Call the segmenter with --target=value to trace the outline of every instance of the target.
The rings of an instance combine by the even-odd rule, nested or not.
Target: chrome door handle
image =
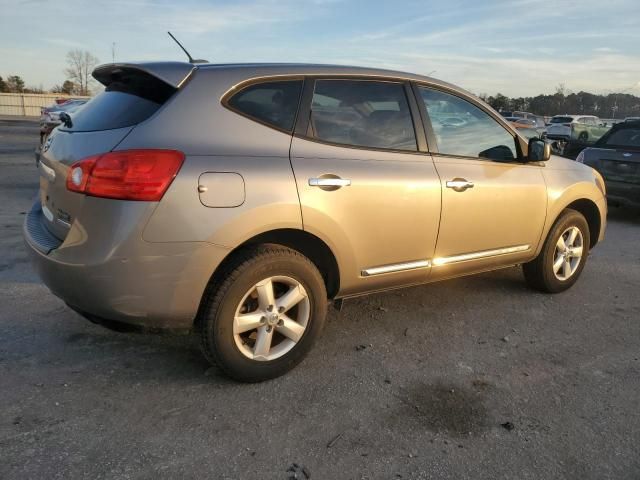
[[[351,179],[333,178],[308,178],[308,186],[325,187],[337,187],[350,186],[351,184]]]
[[[454,179],[446,182],[446,187],[454,189],[454,191],[461,192],[469,188],[473,188],[475,183],[459,178]]]

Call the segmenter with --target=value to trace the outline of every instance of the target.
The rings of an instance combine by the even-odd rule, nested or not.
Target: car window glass
[[[458,156],[486,158],[501,161],[513,160],[517,158],[515,139],[508,131],[484,111],[467,101],[453,95],[421,87],[420,92],[429,116],[436,138],[439,153]]]
[[[248,116],[272,126],[292,132],[302,86],[302,80],[292,80],[290,81],[277,81],[254,84],[243,89],[228,101],[229,106]]]
[[[627,128],[614,131],[609,135],[606,141],[606,146],[612,146],[629,147],[640,148],[640,128]]]
[[[416,151],[417,147],[412,119],[403,85],[399,83],[352,80],[317,80],[311,106],[310,125],[310,134],[317,139],[332,143],[363,147]]]

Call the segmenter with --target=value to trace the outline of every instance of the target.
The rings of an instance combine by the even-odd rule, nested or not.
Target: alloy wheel
[[[554,255],[553,270],[555,276],[558,280],[565,281],[569,279],[577,270],[582,260],[584,243],[582,233],[579,228],[575,226],[571,226],[564,231],[560,236],[556,244]]]
[[[270,361],[278,358],[289,352],[301,339],[304,334],[309,323],[311,308],[309,297],[303,285],[295,279],[285,276],[274,276],[265,279],[252,286],[242,299],[235,312],[233,324],[233,332],[236,345],[242,354],[247,358],[258,361]]]

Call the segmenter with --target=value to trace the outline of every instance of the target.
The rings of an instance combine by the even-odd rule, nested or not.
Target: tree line
[[[499,93],[494,96],[489,96],[481,93],[480,97],[498,111],[511,111],[515,110],[529,112],[540,115],[582,114],[587,115],[595,115],[601,118],[622,118],[632,116],[640,116],[640,97],[625,93],[613,93],[605,95],[600,95],[582,91],[575,93],[567,91],[564,85],[559,85],[554,94],[540,95],[533,97],[523,97],[511,98]]]
[[[41,87],[25,86],[25,82],[20,75],[10,75],[5,79],[0,75],[0,92],[11,93],[53,93],[84,96],[91,95],[94,81],[91,75],[92,71],[99,62],[98,58],[87,51],[77,50],[72,50],[67,53],[66,58],[67,67],[63,70],[67,78],[62,84],[56,85],[47,92]]]

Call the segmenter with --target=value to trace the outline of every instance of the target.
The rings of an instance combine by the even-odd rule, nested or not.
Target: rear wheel
[[[532,287],[538,290],[549,293],[558,293],[571,287],[578,279],[585,265],[590,247],[589,241],[590,237],[588,224],[583,214],[571,209],[566,209],[559,217],[549,233],[541,251],[538,256],[532,261],[523,265],[523,269],[526,281]]]
[[[227,269],[220,281],[214,283],[206,294],[204,306],[200,314],[199,323],[202,349],[206,358],[216,363],[229,376],[239,381],[256,382],[280,376],[298,364],[308,352],[323,328],[327,309],[327,295],[322,277],[314,264],[300,253],[285,247],[273,245],[265,245],[250,249],[240,254]]]

